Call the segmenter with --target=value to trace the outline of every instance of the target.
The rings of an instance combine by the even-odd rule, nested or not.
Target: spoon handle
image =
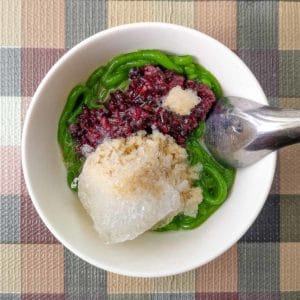
[[[300,142],[300,110],[292,109],[283,109],[273,108],[268,106],[264,106],[249,112],[253,119],[257,124],[258,131],[256,139],[249,145],[247,150],[259,150],[263,149],[276,150],[282,147],[286,146]]]

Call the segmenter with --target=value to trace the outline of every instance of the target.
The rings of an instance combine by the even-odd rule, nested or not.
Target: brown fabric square
[[[300,243],[281,243],[280,246],[280,291],[300,291]]]
[[[238,279],[237,270],[238,269],[237,262],[237,245],[235,245],[222,255],[211,262],[202,267],[198,268],[196,271],[196,292],[202,292],[200,293],[211,292],[237,292],[237,277]]]
[[[59,0],[47,1],[41,0],[24,0],[22,3],[22,47],[43,48],[65,48],[65,0]]]
[[[194,10],[195,16],[195,28],[210,35],[226,45],[227,46],[232,49],[236,49],[237,45],[237,30],[236,32],[237,24],[237,5],[236,1],[195,1],[195,6]]]
[[[36,244],[34,245],[22,245],[22,293],[49,293],[56,294],[63,293],[64,289],[64,263],[63,246],[59,245],[46,245]]]

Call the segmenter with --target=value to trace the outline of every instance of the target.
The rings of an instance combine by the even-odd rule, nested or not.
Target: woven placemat
[[[156,279],[146,279],[130,278],[106,272],[89,265],[65,249],[51,234],[41,221],[33,207],[25,186],[21,171],[20,151],[21,131],[25,113],[34,91],[49,68],[70,48],[86,37],[106,28],[125,23],[144,21],[162,21],[185,25],[210,34],[235,51],[246,63],[255,74],[262,85],[272,106],[300,108],[300,1],[221,1],[155,0],[144,1],[116,0],[0,0],[0,118],[1,122],[0,159],[0,299],[281,299],[300,299],[300,146],[292,146],[280,151],[276,176],[267,202],[255,223],[239,242],[223,255],[205,266],[181,275]]]

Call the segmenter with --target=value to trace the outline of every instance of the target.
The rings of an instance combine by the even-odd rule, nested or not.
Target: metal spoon
[[[250,100],[238,97],[224,97],[218,101],[206,122],[206,129],[204,139],[205,144],[215,158],[225,164],[237,168],[245,167],[256,162],[271,152],[277,150],[282,147],[300,142],[300,110],[286,109],[280,109],[262,105]]]

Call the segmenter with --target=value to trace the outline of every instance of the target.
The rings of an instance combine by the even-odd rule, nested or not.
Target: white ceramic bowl
[[[189,54],[194,56],[219,79],[226,95],[244,96],[262,103],[268,103],[259,84],[251,72],[239,58],[221,43],[202,33],[191,29],[175,25],[160,23],[139,23],[117,27],[103,31],[85,40],[66,53],[50,70],[36,91],[27,114],[23,132],[22,151],[23,169],[28,190],[39,215],[56,238],[70,250],[81,258],[98,267],[117,273],[133,276],[150,277],[170,275],[190,270],[211,261],[232,246],[249,228],[261,210],[270,189],[275,167],[276,155],[271,154],[253,166],[238,171],[231,195],[218,211],[213,214],[205,223],[195,230],[161,233],[147,232],[135,240],[111,246],[104,245],[98,237],[89,217],[81,205],[75,193],[71,192],[66,183],[66,173],[59,147],[56,138],[58,120],[69,92],[74,85],[85,81],[92,71],[116,55],[140,49],[159,49],[178,54]]]

